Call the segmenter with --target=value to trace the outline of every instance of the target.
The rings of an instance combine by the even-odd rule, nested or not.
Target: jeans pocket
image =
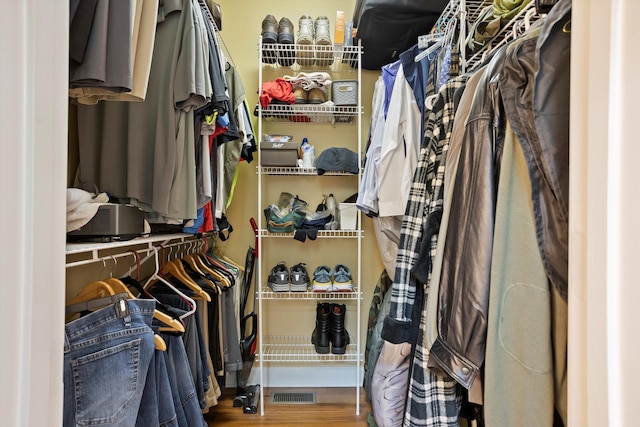
[[[72,372],[75,390],[76,412],[76,421],[78,425],[120,425],[116,422],[123,414],[127,414],[128,407],[134,404],[139,405],[144,385],[144,378],[140,378],[140,364],[141,344],[142,340],[139,338],[80,357],[71,361]]]

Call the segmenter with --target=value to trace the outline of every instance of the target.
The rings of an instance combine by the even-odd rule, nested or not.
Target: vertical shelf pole
[[[257,169],[258,189],[257,224],[258,226],[256,240],[256,254],[257,272],[257,280],[254,280],[254,292],[257,292],[258,298],[258,338],[260,393],[260,415],[264,417],[264,391],[265,387],[264,374],[264,351],[263,340],[264,342],[263,301],[261,287],[263,275],[262,270],[262,261],[260,255],[262,248],[262,217],[261,213],[262,199],[262,175],[260,153],[259,144],[260,146],[262,135],[262,108],[260,102],[258,102],[258,134]],[[259,84],[258,93],[261,94],[261,87],[263,79],[262,64],[263,53],[262,48],[262,37],[260,35],[258,48],[259,52],[258,59]]]
[[[360,294],[357,299],[357,317],[356,374],[356,415],[360,415],[360,387],[361,381],[360,377],[361,361],[361,296],[363,291],[363,287],[361,267],[362,255],[361,257],[362,245],[362,220],[360,210],[356,208],[357,220],[357,231],[358,235],[357,240],[357,264],[358,290]],[[360,188],[362,176],[361,172],[362,162],[362,117],[363,113],[362,108],[362,75],[361,60],[362,50],[361,41],[358,39],[358,51],[357,55],[358,61],[358,105],[357,122],[358,144],[358,192]]]

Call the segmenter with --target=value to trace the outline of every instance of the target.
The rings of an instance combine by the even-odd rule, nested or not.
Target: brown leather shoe
[[[309,91],[308,96],[308,103],[311,104],[321,104],[327,101],[327,97],[326,93],[323,89],[319,88],[314,88]]]
[[[301,87],[298,87],[294,89],[295,103],[298,104],[307,104],[308,102],[308,92],[306,91]]]
[[[277,42],[281,45],[278,52],[280,65],[287,67],[293,65],[295,56],[294,39],[294,27],[292,22],[288,18],[284,17],[279,21],[278,28],[279,28],[278,33]]]
[[[278,33],[278,22],[274,16],[268,13],[262,22],[262,33],[261,31],[263,50],[263,62],[271,64],[275,63],[277,59],[277,55],[274,49],[268,49],[268,45],[277,43]]]

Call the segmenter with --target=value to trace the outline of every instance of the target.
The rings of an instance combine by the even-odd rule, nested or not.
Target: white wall
[[[640,3],[635,0],[602,1],[594,0],[573,1],[572,30],[571,151],[569,353],[569,423],[571,427],[619,427],[637,425],[637,386],[640,376],[635,365],[640,358],[639,334],[640,312],[637,305],[640,295],[637,243],[640,239],[638,186],[640,179],[637,114],[640,89],[637,78],[640,60],[637,50],[640,33],[637,29]]]
[[[61,426],[62,402],[62,359],[64,314],[64,264],[67,113],[66,90],[68,78],[68,0],[0,0],[0,133],[0,422],[4,427]]]

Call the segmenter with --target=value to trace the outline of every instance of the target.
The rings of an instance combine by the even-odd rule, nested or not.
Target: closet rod
[[[163,241],[156,241],[160,244],[154,245],[154,242],[146,242],[147,247],[138,249],[131,249],[119,254],[113,255],[98,256],[97,253],[93,253],[93,257],[89,259],[71,262],[66,263],[66,268],[73,268],[85,265],[126,257],[133,257],[132,252],[143,253],[148,254],[140,260],[141,265],[153,256],[154,246],[169,248],[188,245],[201,246],[202,237],[187,238],[179,236],[180,242],[170,243],[176,239],[167,239]],[[136,241],[132,241],[131,246],[136,246]],[[128,273],[129,275],[135,268],[134,266]],[[109,249],[108,246],[103,249]],[[206,238],[208,236],[202,236]]]

